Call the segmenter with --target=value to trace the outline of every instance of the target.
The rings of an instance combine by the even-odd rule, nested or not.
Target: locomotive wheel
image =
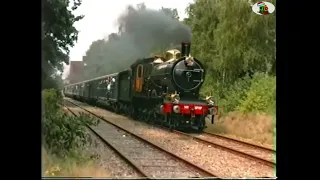
[[[166,127],[169,127],[169,120],[166,114],[163,119],[164,123]]]
[[[136,112],[135,110],[134,118],[140,121],[144,121],[145,120],[145,116],[142,109],[139,108]]]
[[[117,104],[114,104],[113,107],[113,109],[115,113],[119,113],[119,108]]]
[[[163,126],[164,124],[167,128],[169,125],[169,124],[167,116],[163,116],[162,115],[161,120],[163,122]]]
[[[202,127],[198,127],[197,131],[196,129],[197,133],[202,133],[204,128]]]
[[[124,111],[125,115],[130,116],[129,113],[130,115],[129,110],[129,106],[125,105],[124,106]]]
[[[145,109],[142,111],[141,111],[140,115],[141,113],[141,117],[142,121],[147,122],[149,122],[149,114],[147,110]]]
[[[172,125],[171,124],[171,119],[172,118],[168,117],[168,115],[165,115],[165,119],[166,125],[170,130]]]
[[[205,117],[199,117],[199,122],[197,132],[199,133],[203,132],[203,130],[205,126]]]
[[[153,122],[157,123],[159,120],[157,116],[157,114],[154,108],[151,112],[151,116],[150,117],[152,122]],[[162,122],[160,119],[160,124]]]
[[[179,128],[180,124],[180,119],[178,116],[176,119],[175,117],[174,123],[174,127],[175,129]]]
[[[174,122],[172,117],[168,117],[169,127],[170,130],[174,129]]]
[[[153,112],[151,110],[148,114],[148,122],[154,124],[156,124],[156,122],[153,116]]]
[[[135,114],[133,106],[130,105],[127,110],[128,110],[128,115],[130,118],[134,118],[134,114]]]

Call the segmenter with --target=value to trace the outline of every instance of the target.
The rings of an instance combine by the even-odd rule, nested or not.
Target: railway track
[[[216,175],[189,161],[182,158],[147,140],[142,137],[131,132],[91,112],[72,102],[65,99],[65,101],[98,118],[104,120],[98,125],[102,127],[100,130],[93,127],[88,127],[97,137],[112,149],[122,158],[134,168],[137,170],[142,177],[151,178],[161,178],[202,177],[216,177]],[[68,110],[73,114],[77,116],[71,109],[67,107]]]
[[[206,132],[204,132],[201,134],[189,134],[176,130],[171,130],[165,127],[158,125],[153,125],[169,132],[189,137],[201,143],[204,143],[229,152],[239,155],[243,157],[248,158],[274,168],[276,167],[275,157],[277,152],[273,149],[261,146],[246,142],[220,135]]]
[[[248,158],[274,168],[276,165],[275,161],[273,160],[275,156],[275,151],[271,149],[266,149],[268,148],[253,145],[246,142],[241,141],[233,139],[230,139],[226,137],[213,134],[204,132],[203,134],[187,134],[183,132],[175,130],[171,130],[171,132],[192,138],[197,141],[205,144],[210,145],[235,154],[239,155],[243,157]]]
[[[276,152],[276,150],[271,148],[266,147],[251,143],[239,140],[234,138],[228,137],[222,135],[206,132],[204,132],[203,135],[211,139],[213,138],[220,141],[228,141],[229,144],[230,142],[232,147],[233,146],[238,149],[243,146],[244,147],[249,150],[247,150],[243,152],[247,152],[250,154],[254,154],[259,157],[265,159],[269,161],[275,162]],[[256,151],[260,152],[260,154],[256,152]]]
[[[275,150],[271,148],[266,147],[258,145],[243,141],[233,138],[217,134],[213,133],[205,132],[203,133],[205,134],[212,137],[219,138],[225,140],[226,140],[237,143],[243,144],[250,147],[260,149],[267,152],[272,153],[276,153],[276,150]]]
[[[247,158],[251,159],[258,162],[274,168],[276,167],[275,157],[276,155],[276,151],[272,149],[265,147],[253,144],[224,136],[206,132],[204,132],[201,134],[189,134],[176,130],[171,130],[165,127],[157,125],[153,125],[166,131],[184,136],[189,137],[197,141],[198,142],[206,144],[241,156]]]

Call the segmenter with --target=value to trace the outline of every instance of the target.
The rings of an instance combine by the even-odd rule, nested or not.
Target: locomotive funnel
[[[189,56],[190,55],[190,51],[191,43],[182,42],[181,45],[181,52],[182,56]]]

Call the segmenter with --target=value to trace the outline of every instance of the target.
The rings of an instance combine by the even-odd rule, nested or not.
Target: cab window
[[[143,66],[141,65],[139,65],[138,68],[138,75],[137,75],[140,79],[142,76],[142,70]]]

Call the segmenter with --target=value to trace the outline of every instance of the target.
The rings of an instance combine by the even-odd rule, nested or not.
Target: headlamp
[[[194,60],[192,56],[188,56],[190,57],[186,57],[185,62],[187,66],[193,66],[194,64]]]
[[[173,94],[172,96],[171,94],[171,99],[172,103],[178,104],[180,100],[180,98],[178,94]]]

